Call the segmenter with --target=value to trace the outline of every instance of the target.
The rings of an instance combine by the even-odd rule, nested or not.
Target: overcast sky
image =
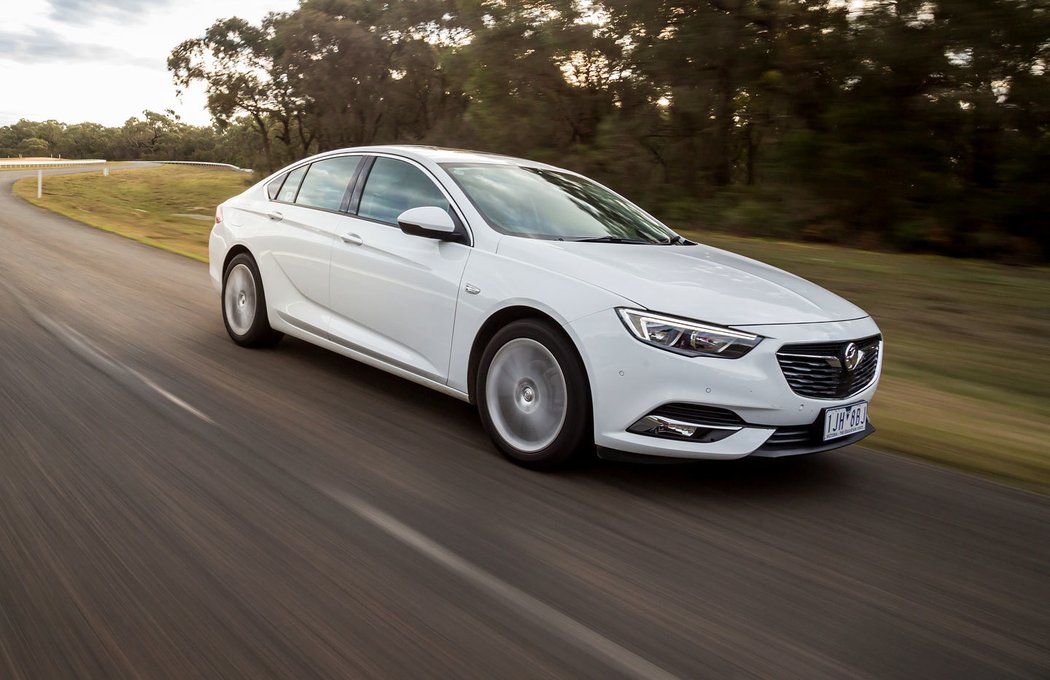
[[[0,126],[25,118],[33,120],[55,119],[69,124],[88,121],[114,126],[147,109],[158,111],[173,108],[187,123],[206,124],[210,121],[202,90],[190,91],[179,100],[165,63],[169,53],[180,41],[201,35],[214,20],[235,15],[256,22],[269,11],[286,11],[298,5],[298,0],[4,0],[0,28]]]

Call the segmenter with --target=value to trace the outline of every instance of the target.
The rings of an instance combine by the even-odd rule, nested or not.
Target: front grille
[[[787,381],[794,392],[801,396],[824,399],[841,399],[848,398],[862,391],[874,380],[878,366],[881,336],[873,336],[860,340],[854,341],[859,351],[864,352],[861,362],[851,371],[845,369],[840,358],[849,341],[840,342],[784,345],[777,353],[777,358]]]
[[[669,403],[661,406],[653,411],[650,415],[663,417],[695,424],[722,425],[729,426],[744,425],[743,419],[734,412],[724,408],[682,403]]]

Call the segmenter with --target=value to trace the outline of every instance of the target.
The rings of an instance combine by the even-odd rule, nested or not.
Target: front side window
[[[398,216],[410,208],[434,206],[448,211],[449,203],[437,186],[422,170],[406,162],[386,157],[377,157],[370,172],[362,194],[358,212],[359,216],[390,224],[396,224]]]
[[[675,242],[678,237],[674,232],[625,199],[596,183],[578,175],[544,169],[512,165],[480,164],[444,164],[443,166],[493,227],[504,234],[554,240],[611,241],[653,244],[667,244]]]
[[[296,204],[311,207],[337,211],[342,207],[342,202],[348,186],[361,160],[361,156],[342,156],[318,161],[311,164],[295,199]]]
[[[294,202],[295,198],[304,175],[306,174],[307,166],[304,166],[291,171],[288,175],[277,196],[276,200],[281,202],[290,203]]]

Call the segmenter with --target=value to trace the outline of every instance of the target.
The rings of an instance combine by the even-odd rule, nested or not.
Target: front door
[[[383,156],[376,158],[362,191],[357,212],[346,219],[346,230],[334,239],[330,275],[330,297],[333,316],[329,330],[334,341],[429,379],[446,383],[456,307],[462,276],[471,248],[467,245],[404,234],[396,224],[397,216],[413,207],[436,206],[449,210],[449,199],[424,169],[407,161]]]

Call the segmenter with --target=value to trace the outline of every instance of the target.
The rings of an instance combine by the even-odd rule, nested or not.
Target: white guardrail
[[[6,160],[0,160],[0,168],[36,168],[59,167],[93,164],[103,164],[108,161],[101,159],[71,160],[72,159],[8,159]]]
[[[105,159],[82,159],[78,160],[58,159],[9,159],[0,161],[0,169],[9,168],[37,169],[37,199],[41,198],[43,193],[43,169],[88,165],[103,165],[102,171],[104,176],[109,176],[109,168]],[[176,164],[200,166],[221,167],[244,173],[252,173],[251,169],[241,168],[232,164],[195,161],[151,161],[163,164]]]
[[[165,164],[174,164],[191,165],[217,167],[225,167],[239,172],[252,173],[252,169],[243,168],[227,163],[206,162],[198,161],[156,161],[154,162]]]
[[[63,167],[81,165],[104,164],[109,161],[102,159],[81,159],[77,160],[67,159],[7,159],[0,161],[0,168],[23,168],[27,169],[38,168]],[[166,164],[176,164],[200,166],[221,167],[244,173],[251,173],[252,169],[241,168],[232,164],[200,161],[163,161],[145,161]]]

